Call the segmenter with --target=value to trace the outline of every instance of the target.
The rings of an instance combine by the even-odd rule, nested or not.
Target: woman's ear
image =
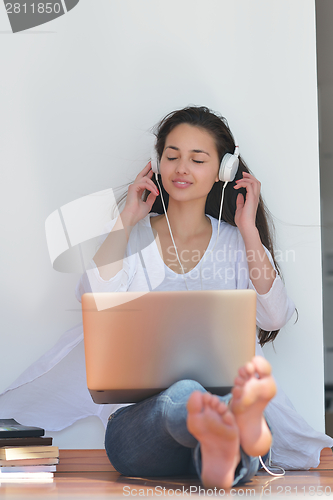
[[[219,182],[220,178],[219,180],[220,167],[220,165],[216,176],[215,182]]]

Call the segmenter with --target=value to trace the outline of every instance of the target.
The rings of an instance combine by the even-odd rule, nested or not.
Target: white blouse
[[[192,270],[184,275],[176,273],[166,266],[160,254],[150,223],[150,218],[158,214],[149,214],[132,229],[127,247],[122,269],[108,282],[102,279],[95,264],[91,261],[89,270],[81,278],[76,288],[76,295],[79,301],[83,293],[90,291],[96,292],[155,291],[202,290],[237,289],[255,289],[249,275],[244,242],[237,227],[232,226],[222,221],[218,238],[218,222],[215,218],[208,216],[212,225],[212,234],[209,244],[203,257]],[[295,309],[293,302],[288,296],[280,277],[276,273],[276,277],[269,291],[265,294],[261,295],[257,293],[257,327],[270,331],[282,328],[291,317]],[[115,219],[109,223],[106,233],[110,232],[115,223]],[[271,255],[265,247],[270,262],[274,265]]]

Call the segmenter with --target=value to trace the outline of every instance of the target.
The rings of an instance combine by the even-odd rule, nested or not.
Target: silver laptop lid
[[[82,304],[87,380],[88,389],[96,403],[115,403],[136,402],[164,390],[177,381],[183,379],[194,379],[215,394],[224,394],[230,391],[239,367],[252,358],[255,353],[256,319],[256,293],[252,290],[208,290],[204,291],[151,292],[143,294],[131,292],[98,294],[83,294]]]

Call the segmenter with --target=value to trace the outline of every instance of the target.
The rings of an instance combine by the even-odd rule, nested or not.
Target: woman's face
[[[218,181],[219,160],[214,138],[205,130],[201,128],[187,124],[180,124],[173,129],[167,136],[164,149],[160,163],[160,169],[163,185],[169,196],[179,201],[185,201],[195,199],[206,198],[214,183]]]

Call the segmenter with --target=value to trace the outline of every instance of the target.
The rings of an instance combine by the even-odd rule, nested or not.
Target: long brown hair
[[[235,147],[235,142],[227,122],[225,118],[205,107],[191,106],[168,114],[157,126],[155,131],[156,139],[156,149],[158,160],[160,160],[163,153],[167,136],[177,125],[184,123],[204,129],[214,137],[220,161],[226,153],[234,153]],[[272,256],[274,264],[279,275],[282,278],[281,272],[275,258],[273,241],[274,229],[273,223],[269,212],[260,194],[256,218],[256,226],[258,230],[262,244],[268,249]],[[236,226],[234,218],[236,209],[236,198],[240,191],[246,198],[246,189],[240,189],[236,191],[233,187],[236,180],[243,177],[242,172],[251,172],[240,155],[239,157],[239,166],[235,179],[226,186],[222,215],[222,220],[233,226]],[[207,197],[205,209],[205,213],[217,219],[219,218],[219,214],[223,181],[215,182]],[[261,346],[274,340],[280,330],[270,331],[259,329],[258,335]],[[161,200],[161,196],[158,196],[155,201],[152,207],[151,212],[163,214],[164,212]],[[167,209],[169,196],[160,181],[161,188],[164,201]],[[148,197],[149,192],[144,193],[144,199]],[[152,181],[156,184],[154,176]]]

